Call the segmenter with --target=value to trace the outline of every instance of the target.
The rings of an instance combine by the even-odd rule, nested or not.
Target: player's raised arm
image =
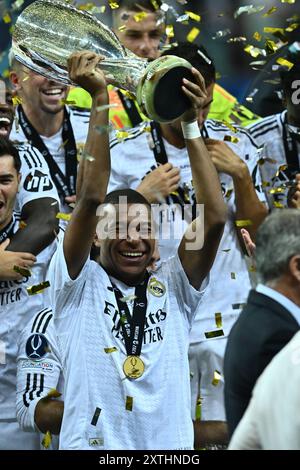
[[[64,252],[70,277],[75,279],[79,273],[89,255],[96,229],[97,219],[96,214],[97,208],[103,201],[106,193],[110,171],[110,162],[108,128],[108,110],[106,106],[108,102],[107,86],[104,75],[96,66],[101,59],[100,55],[90,52],[79,52],[71,55],[68,62],[70,79],[90,93],[92,97],[92,106],[88,136],[80,163],[77,184],[77,202],[70,222],[67,228],[64,241]]]
[[[204,209],[204,221],[202,225],[199,218],[195,219],[185,234],[179,247],[179,255],[184,269],[192,285],[198,290],[202,282],[209,272],[214,261],[222,234],[226,219],[226,207],[222,195],[220,181],[216,170],[200,133],[197,118],[199,111],[205,101],[206,96],[204,79],[196,69],[192,69],[195,79],[195,83],[184,80],[183,90],[191,102],[191,109],[184,114],[182,118],[182,126],[190,161],[197,204],[202,204]]]

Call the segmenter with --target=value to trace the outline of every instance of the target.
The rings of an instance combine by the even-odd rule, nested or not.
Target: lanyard
[[[299,172],[299,157],[298,152],[297,141],[293,135],[288,129],[287,118],[287,113],[284,118],[283,127],[283,139],[286,161],[288,166],[285,173],[290,180],[292,180],[296,172]]]
[[[122,292],[112,283],[113,288],[121,321],[120,321],[126,348],[127,356],[139,356],[141,353],[143,338],[147,307],[147,289],[150,273],[147,271],[144,281],[135,288],[135,296],[132,317],[131,315],[126,301],[122,300],[123,296]]]
[[[135,127],[143,121],[143,120],[137,108],[136,104],[134,100],[128,97],[119,90],[117,91],[118,95],[129,118],[131,122],[132,127]]]
[[[18,108],[19,122],[28,141],[42,153],[47,163],[53,180],[60,196],[64,198],[75,194],[76,190],[77,164],[77,155],[76,144],[70,118],[66,108],[64,108],[64,116],[62,130],[62,137],[65,153],[66,175],[64,175],[46,146],[41,137],[30,123],[25,114],[21,105],[19,105]]]
[[[1,230],[0,231],[0,243],[2,243],[7,239],[9,238],[10,239],[13,237],[14,233],[15,218],[13,217],[11,221]]]

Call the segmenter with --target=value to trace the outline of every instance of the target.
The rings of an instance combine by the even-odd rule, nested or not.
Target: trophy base
[[[164,56],[150,63],[147,67],[143,76],[139,82],[137,90],[137,101],[143,113],[147,115],[150,119],[160,122],[170,122],[175,120],[181,116],[191,105],[190,101],[184,94],[181,87],[183,78],[193,81],[194,79],[191,69],[191,64],[184,59],[173,56]]]

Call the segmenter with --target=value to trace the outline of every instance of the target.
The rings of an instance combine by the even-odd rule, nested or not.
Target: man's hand
[[[22,267],[27,269],[31,268],[34,264],[36,260],[35,256],[29,253],[5,251],[11,241],[8,239],[1,244],[0,245],[0,280],[20,280],[24,277],[15,271],[14,270],[14,266]]]
[[[254,259],[254,258],[256,247],[255,243],[253,242],[249,233],[246,229],[241,229],[241,233],[246,250],[247,253],[250,258]]]
[[[86,90],[94,99],[94,97],[107,94],[107,83],[104,74],[97,65],[104,57],[88,51],[74,52],[68,59],[68,70],[70,79],[75,83]]]
[[[293,185],[289,192],[288,197],[288,207],[298,209],[300,209],[300,175],[299,172],[296,176],[296,181],[295,185]]]
[[[205,144],[209,152],[213,162],[216,168],[219,173],[224,173],[234,178],[235,176],[239,175],[241,171],[247,166],[233,151],[224,141],[217,140],[207,138],[209,139],[205,139]]]
[[[137,188],[137,191],[144,195],[149,202],[152,203],[163,202],[163,199],[176,190],[178,187],[180,179],[180,172],[179,168],[173,167],[172,163],[167,163],[160,166],[146,176]]]
[[[189,99],[191,103],[191,108],[182,115],[181,120],[185,122],[189,122],[194,121],[198,119],[199,112],[202,108],[207,98],[206,88],[204,79],[198,70],[192,67],[191,71],[195,79],[195,82],[192,82],[184,78],[183,81],[184,85],[182,87],[183,92]]]

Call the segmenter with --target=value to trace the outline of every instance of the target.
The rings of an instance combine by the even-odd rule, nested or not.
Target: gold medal
[[[126,359],[123,364],[123,370],[125,375],[129,378],[136,379],[142,376],[144,372],[145,368],[145,366],[142,360],[139,356],[129,355]]]

